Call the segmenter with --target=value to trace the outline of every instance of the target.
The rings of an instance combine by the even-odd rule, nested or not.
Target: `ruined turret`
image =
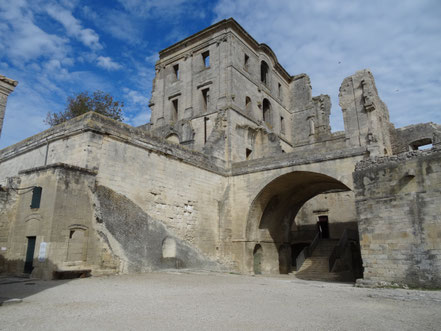
[[[7,99],[10,93],[13,92],[18,83],[17,81],[10,79],[2,75],[0,75],[0,136],[1,138],[2,127],[6,109]]]

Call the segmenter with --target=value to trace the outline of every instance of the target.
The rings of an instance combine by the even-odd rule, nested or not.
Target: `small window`
[[[252,150],[247,148],[246,149],[246,160],[249,160],[251,156],[252,152]]]
[[[281,134],[285,134],[285,121],[283,116],[281,116],[280,119],[280,126]]]
[[[269,68],[268,64],[264,61],[261,61],[261,82],[265,84],[266,85],[268,84],[268,80]]]
[[[265,98],[263,101],[263,121],[268,124],[271,125],[271,105],[269,101]]]
[[[249,57],[246,53],[244,56],[244,69],[248,71],[249,67]]]
[[[205,51],[207,52],[202,53],[202,56],[204,67],[207,68],[210,66],[210,58],[209,51]]]
[[[209,118],[208,117],[204,117],[204,144],[206,143],[208,138],[207,125],[209,121]]]
[[[245,102],[245,109],[248,114],[251,110],[251,101],[250,97],[247,96]]]
[[[31,206],[29,207],[34,208],[40,208],[40,204],[42,192],[42,187],[34,187],[32,193],[32,197]]]
[[[206,89],[202,90],[202,101],[203,111],[207,111],[209,104],[210,100],[209,89]]]
[[[282,87],[280,83],[278,83],[278,98],[281,99],[282,93]]]
[[[173,66],[174,73],[176,80],[179,80],[179,64],[177,64]]]
[[[179,119],[178,115],[179,107],[178,99],[174,99],[173,101],[172,99],[172,119],[173,121],[177,121]]]

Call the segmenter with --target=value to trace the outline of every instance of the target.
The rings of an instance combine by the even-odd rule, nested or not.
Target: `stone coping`
[[[18,81],[16,81],[12,79],[8,78],[5,76],[0,74],[0,81],[4,82],[15,87],[18,85]]]
[[[97,175],[97,171],[80,167],[71,165],[64,163],[53,163],[55,164],[51,164],[43,166],[31,168],[25,170],[19,171],[19,175],[25,174],[29,174],[35,172],[43,171],[51,169],[61,169],[71,171],[76,171],[84,173],[89,175],[93,175],[93,176]]]
[[[232,175],[240,175],[254,172],[258,172],[273,169],[283,168],[293,166],[300,165],[323,162],[333,160],[366,155],[367,151],[365,147],[358,147],[318,154],[314,154],[314,150],[288,153],[275,157],[269,157],[235,163],[232,166]]]
[[[428,157],[434,155],[441,155],[441,146],[439,147],[433,147],[432,149],[422,150],[418,150],[401,153],[397,155],[376,157],[360,161],[356,164],[355,171],[360,171],[381,166],[386,165],[393,163],[400,163],[404,162],[408,160],[415,159],[421,157]]]
[[[159,154],[163,154],[175,159],[221,175],[226,175],[225,168],[225,163],[223,160],[194,151],[168,141],[162,138],[157,137],[146,131],[111,119],[99,114],[90,112],[44,131],[6,148],[0,151],[0,162],[7,160],[60,139],[90,131],[95,133],[109,136],[117,140],[143,148]]]

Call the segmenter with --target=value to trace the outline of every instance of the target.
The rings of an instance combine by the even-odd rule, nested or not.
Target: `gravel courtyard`
[[[27,280],[15,278],[0,278],[0,302],[12,298],[20,298],[23,302],[12,304],[5,303],[0,308],[0,330],[441,330],[441,291],[426,291],[356,288],[349,284],[302,281],[291,277],[258,277],[228,274],[207,273],[163,272],[156,273],[89,278],[60,281]]]

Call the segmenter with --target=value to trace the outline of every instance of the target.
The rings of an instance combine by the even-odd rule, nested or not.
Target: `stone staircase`
[[[329,281],[339,281],[343,282],[348,281],[352,281],[352,277],[351,272],[329,272],[329,258],[331,254],[333,249],[337,244],[339,240],[327,239],[320,239],[319,243],[312,253],[312,256],[306,259],[300,269],[300,270],[292,272],[292,273],[296,278],[308,280]]]

